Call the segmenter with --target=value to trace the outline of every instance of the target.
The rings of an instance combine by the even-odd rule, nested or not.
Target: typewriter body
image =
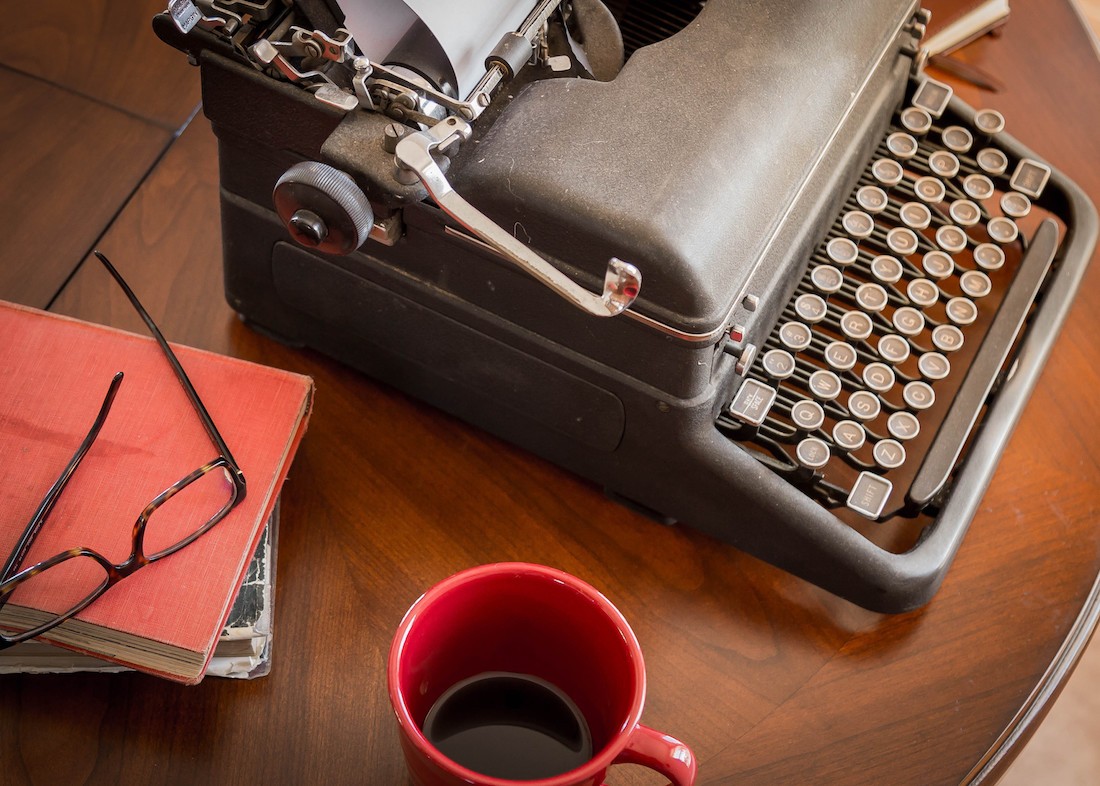
[[[660,519],[697,528],[868,608],[894,613],[919,606],[934,594],[956,552],[1073,297],[1096,239],[1096,212],[1075,186],[1009,135],[995,110],[974,111],[923,72],[920,43],[927,17],[914,1],[828,3],[715,0],[705,2],[528,2],[516,27],[493,39],[473,77],[461,75],[426,19],[413,24],[389,52],[366,51],[346,25],[353,15],[329,0],[176,1],[153,24],[159,35],[201,65],[205,110],[219,139],[226,295],[247,322],[290,343],[313,347],[599,483],[615,498]]]

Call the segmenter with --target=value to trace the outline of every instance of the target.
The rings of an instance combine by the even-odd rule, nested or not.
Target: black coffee
[[[586,721],[571,700],[557,688],[533,676],[502,672],[479,674],[454,685],[439,698],[426,716],[423,731],[428,740],[450,759],[480,774],[515,780],[532,780],[554,776],[579,767],[592,758],[592,741]]]

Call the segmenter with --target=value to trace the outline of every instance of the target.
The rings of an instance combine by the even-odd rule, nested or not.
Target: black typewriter
[[[471,0],[463,5],[387,0],[176,0],[153,22],[158,34],[201,66],[205,109],[219,139],[226,295],[245,321],[287,342],[318,349],[591,479],[615,498],[656,518],[697,528],[868,608],[898,613],[933,596],[955,554],[1073,298],[1097,237],[1096,210],[1070,181],[1009,135],[995,108],[969,108],[923,70],[926,13],[910,0],[852,2]]]

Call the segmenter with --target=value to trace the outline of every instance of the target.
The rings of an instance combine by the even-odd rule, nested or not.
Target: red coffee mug
[[[697,764],[687,745],[640,724],[646,688],[644,664],[638,641],[620,612],[592,586],[560,570],[526,563],[498,563],[473,568],[454,575],[428,590],[407,612],[393,639],[388,665],[389,696],[400,727],[401,742],[412,779],[419,786],[600,786],[611,764],[628,763],[644,765],[669,778],[675,786],[693,786]],[[446,757],[421,730],[432,706],[451,688],[480,674],[499,673],[524,674],[557,687],[577,708],[590,729],[593,755],[586,763],[560,774],[535,780],[514,780],[478,773]]]

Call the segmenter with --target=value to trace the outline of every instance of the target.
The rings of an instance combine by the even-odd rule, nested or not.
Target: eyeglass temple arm
[[[96,250],[92,253],[97,257],[121,288],[159,345],[190,400],[210,438],[227,462],[235,484],[242,499],[246,491],[246,483],[244,475],[214,423],[179,361],[161,332],[129,286],[104,254]]]
[[[122,372],[117,372],[113,378],[98,414],[91,428],[58,478],[48,491],[13,549],[0,574],[0,582],[5,581],[18,571],[41,528],[72,475],[97,437],[107,417],[124,376]],[[0,596],[0,608],[6,603],[9,596]]]

